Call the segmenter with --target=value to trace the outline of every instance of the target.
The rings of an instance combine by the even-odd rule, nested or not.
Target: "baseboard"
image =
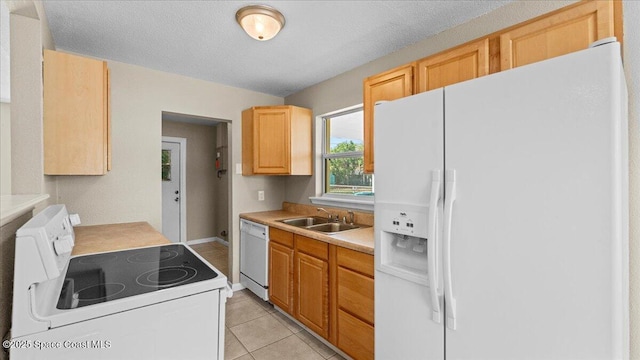
[[[206,243],[211,242],[218,242],[228,247],[228,241],[222,239],[217,237],[208,237],[210,238],[206,238],[191,240],[187,241],[188,246],[189,245],[193,245]]]
[[[188,240],[187,243],[189,245],[193,245],[206,243],[216,241],[216,237],[212,237],[208,238],[205,238],[192,240]]]
[[[225,246],[229,247],[229,243],[228,241],[218,237],[214,237],[215,241],[220,243]]]
[[[234,283],[232,284],[231,285],[232,291],[239,291],[245,289],[245,286],[240,283]]]

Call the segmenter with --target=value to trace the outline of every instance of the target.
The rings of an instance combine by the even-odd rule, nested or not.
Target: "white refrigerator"
[[[627,95],[618,42],[611,42],[593,48],[375,106],[375,359],[510,359],[629,359],[628,288],[628,192]]]

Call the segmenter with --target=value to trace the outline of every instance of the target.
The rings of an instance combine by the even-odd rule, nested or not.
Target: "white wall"
[[[452,29],[448,30],[323,82],[310,87],[285,98],[285,103],[311,108],[315,116],[362,103],[362,80],[369,76],[430,55],[554,10],[574,2],[575,1],[517,1]],[[640,26],[640,1],[624,0],[623,4],[624,24],[624,61],[629,91],[630,185],[630,275],[631,359],[640,359],[640,134]],[[317,195],[316,189],[320,189],[321,164],[316,156],[316,168],[314,177],[291,177],[286,180],[286,201],[301,203],[309,203],[308,197]],[[316,130],[321,127],[317,123]],[[317,153],[319,148],[316,141]]]
[[[11,53],[11,88],[12,104],[10,108],[11,112],[12,166],[12,194],[38,194],[44,192],[42,126],[42,65],[41,60],[42,48],[40,20],[11,13],[10,17],[11,27],[10,39]]]
[[[282,98],[113,61],[107,61],[111,74],[112,150],[113,169],[104,176],[57,176],[58,197],[55,202],[66,204],[70,211],[80,213],[84,225],[141,221],[147,221],[160,232],[162,223],[161,208],[161,185],[160,172],[162,111],[210,118],[230,120],[232,124],[232,163],[241,163],[241,111],[254,105],[273,105],[282,104]],[[283,179],[271,177],[245,177],[232,173],[233,188],[232,207],[233,224],[231,241],[234,254],[232,277],[234,282],[239,282],[238,254],[235,250],[239,249],[239,213],[245,212],[280,208],[284,197]],[[264,190],[267,195],[265,202],[257,202],[257,196],[251,196],[258,190]]]
[[[630,285],[631,323],[631,359],[640,359],[640,26],[640,1],[624,0],[623,4],[624,24],[624,64],[629,94],[629,124],[630,186],[629,192],[630,196]]]
[[[226,209],[229,202],[230,177],[233,176],[231,168],[228,159],[229,154],[228,141],[228,123],[221,123],[216,126],[216,141],[217,151],[220,152],[222,169],[227,171],[219,174],[219,178],[217,171],[215,182],[215,197],[217,201],[215,208],[215,236],[229,242],[229,220],[230,214]]]
[[[7,195],[11,194],[11,134],[10,111],[10,103],[0,102],[0,195]]]
[[[43,113],[42,82],[42,48],[52,49],[54,45],[47,23],[41,2],[26,1],[7,1],[10,12],[10,57],[11,94],[12,102],[10,107],[11,131],[11,194],[39,194],[44,193],[55,195],[55,179],[43,175],[43,164],[42,117]],[[54,200],[50,198],[39,207],[43,207]]]

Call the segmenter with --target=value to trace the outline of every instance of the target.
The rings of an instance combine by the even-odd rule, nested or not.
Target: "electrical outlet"
[[[260,190],[262,191],[258,191],[258,200],[260,201],[264,201],[265,197],[264,199],[264,191]]]

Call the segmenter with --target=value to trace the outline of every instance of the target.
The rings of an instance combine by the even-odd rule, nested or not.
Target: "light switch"
[[[242,163],[236,163],[236,174],[240,174],[241,176],[242,172]]]

